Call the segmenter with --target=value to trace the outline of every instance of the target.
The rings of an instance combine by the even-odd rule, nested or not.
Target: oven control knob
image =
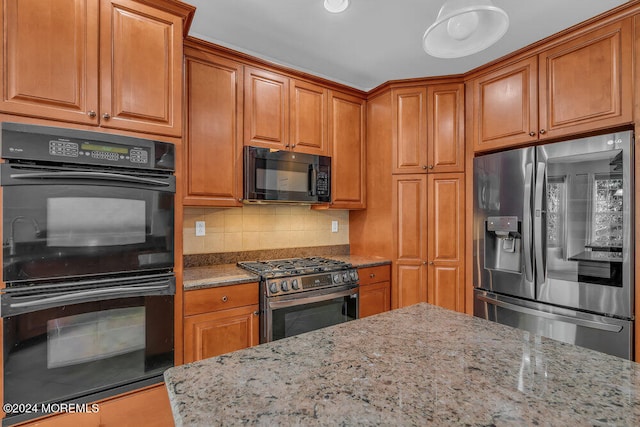
[[[289,286],[287,281],[285,280],[281,282],[281,289],[283,292],[287,292],[289,290]]]
[[[334,274],[333,277],[333,282],[337,284],[342,282],[342,276],[339,274]]]
[[[269,283],[269,289],[271,294],[274,294],[278,292],[279,290],[277,283],[275,281]]]
[[[299,284],[298,279],[293,279],[291,283],[291,286],[293,290],[298,290],[300,288]]]
[[[349,273],[347,272],[343,273],[342,276],[343,282],[348,282],[350,280],[349,277]]]
[[[352,281],[357,281],[358,279],[358,274],[356,270],[351,270],[350,272],[350,276]]]

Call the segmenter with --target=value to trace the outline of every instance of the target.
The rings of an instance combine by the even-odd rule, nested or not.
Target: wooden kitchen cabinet
[[[0,45],[3,61],[0,79],[3,83],[0,110],[9,113],[147,133],[175,136],[182,135],[182,47],[183,19],[194,10],[188,4],[182,11],[172,3],[171,12],[131,0],[71,0],[64,2],[53,0],[6,0],[2,16],[4,39]]]
[[[185,47],[185,98],[186,118],[184,152],[185,168],[185,184],[183,204],[189,206],[240,206],[242,197],[243,151],[242,130],[243,68],[241,64],[199,49]]]
[[[456,172],[464,172],[465,153],[464,148],[464,83],[447,83],[446,84],[428,85],[427,90],[427,173]]]
[[[272,72],[256,68],[245,67],[245,78],[244,145],[257,146],[281,150],[289,150],[311,154],[328,155],[327,136],[327,89],[315,84],[294,79]]]
[[[366,161],[365,132],[365,101],[361,98],[335,91],[329,91],[329,143],[332,172],[331,182],[332,190],[332,199],[331,208],[340,209],[364,209],[366,205],[366,177],[365,173]]]
[[[393,141],[392,160],[393,168],[392,173],[417,173],[426,172],[428,163],[427,154],[427,90],[425,86],[418,87],[392,89],[392,128]]]
[[[398,308],[427,301],[427,174],[393,175],[393,204],[392,209],[394,245],[394,258],[393,277],[394,291],[392,297],[392,308]]]
[[[384,312],[390,310],[391,285],[390,278],[390,265],[382,265],[384,266],[367,267],[358,269],[359,280],[360,284],[359,289],[359,317],[361,318]]]
[[[578,36],[568,36],[567,40],[540,53],[489,73],[473,80],[473,133],[474,151],[493,150],[573,134],[583,133],[632,122],[632,59],[630,55],[633,35],[631,17],[598,28]]]
[[[205,289],[185,291],[184,296],[184,362],[188,363],[256,345],[259,343],[259,327],[258,282]]]
[[[464,270],[465,234],[464,230],[465,222],[465,173],[428,174],[427,195],[429,209],[427,214],[428,244],[428,302],[435,305],[453,310],[464,312]]]

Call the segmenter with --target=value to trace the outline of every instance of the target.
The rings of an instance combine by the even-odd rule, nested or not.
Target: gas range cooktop
[[[261,276],[261,280],[267,297],[291,294],[324,288],[351,286],[357,286],[359,277],[355,268],[349,263],[341,261],[318,257],[309,257],[305,258],[297,258],[261,261],[247,261],[237,262],[238,266]]]

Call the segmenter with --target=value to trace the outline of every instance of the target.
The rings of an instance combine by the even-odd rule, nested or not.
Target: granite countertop
[[[253,282],[259,281],[259,276],[239,267],[235,264],[222,264],[213,266],[185,268],[183,274],[183,288],[185,291],[199,289]]]
[[[532,335],[524,331],[423,303],[345,323],[170,369],[164,374],[176,426],[241,425],[517,425],[640,425],[640,365],[620,358]]]
[[[258,281],[260,277],[239,267],[235,264],[219,264],[207,266],[185,268],[183,274],[183,287],[184,291],[199,289],[238,284]],[[381,257],[354,255],[330,255],[325,257],[351,263],[356,267],[369,267],[390,264],[390,260]]]

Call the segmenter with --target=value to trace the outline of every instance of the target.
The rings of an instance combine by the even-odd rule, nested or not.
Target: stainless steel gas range
[[[359,318],[359,280],[357,269],[348,263],[331,259],[316,257],[238,262],[239,266],[260,276],[261,335],[260,342],[265,343]]]

